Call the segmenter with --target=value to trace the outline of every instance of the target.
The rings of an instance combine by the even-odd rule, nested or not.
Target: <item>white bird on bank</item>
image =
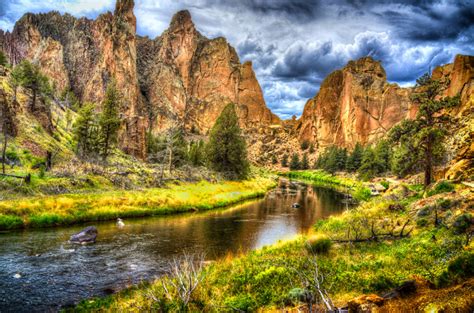
[[[121,218],[118,218],[117,221],[117,226],[120,228],[124,227],[125,225]]]

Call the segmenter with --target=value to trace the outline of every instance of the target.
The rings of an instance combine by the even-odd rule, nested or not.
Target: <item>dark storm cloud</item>
[[[415,41],[428,41],[455,40],[465,32],[472,32],[472,26],[474,22],[474,2],[470,2],[447,5],[444,11],[443,6],[439,7],[435,4],[430,5],[412,6],[408,6],[404,12],[398,12],[390,10],[381,13],[381,18],[387,19],[389,23],[395,26],[398,35],[402,38]]]
[[[451,62],[457,53],[474,54],[474,0],[451,1],[443,0],[426,1],[390,0],[373,1],[369,0],[338,0],[332,1],[312,0],[134,0],[139,34],[155,37],[163,32],[168,26],[172,16],[179,10],[189,9],[198,30],[204,35],[211,38],[223,36],[235,47],[242,61],[251,61],[263,91],[268,106],[282,118],[290,118],[293,114],[300,115],[307,99],[314,96],[323,80],[329,73],[344,66],[348,61],[369,55],[382,62],[390,81],[406,85],[412,84],[416,78],[438,65]],[[96,1],[92,0],[0,0],[0,28],[11,29],[14,21],[27,11],[42,12],[54,9],[78,15],[95,16],[99,13],[113,9],[115,0]]]

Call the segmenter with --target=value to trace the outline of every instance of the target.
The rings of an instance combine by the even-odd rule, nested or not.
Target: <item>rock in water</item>
[[[70,237],[70,242],[75,243],[83,244],[88,243],[94,243],[96,239],[98,232],[96,227],[94,226],[88,226],[80,232],[75,234]]]
[[[124,227],[125,225],[122,219],[120,218],[118,218],[117,221],[117,226],[120,228]]]

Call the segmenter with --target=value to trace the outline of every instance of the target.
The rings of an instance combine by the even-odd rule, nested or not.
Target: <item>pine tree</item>
[[[308,169],[309,169],[309,162],[307,153],[304,153],[303,156],[301,163],[301,169],[305,170]]]
[[[284,167],[288,167],[288,154],[284,154],[281,161],[281,166]]]
[[[51,86],[47,77],[41,73],[39,66],[30,62],[26,60],[24,60],[15,67],[12,74],[15,80],[16,84],[30,90],[32,93],[32,100],[30,108],[31,111],[34,111],[36,107],[36,100],[38,95],[45,96],[51,95],[52,91]]]
[[[204,141],[202,140],[196,141],[198,142],[191,141],[189,145],[188,154],[188,159],[191,164],[195,166],[201,166],[205,164],[205,148]]]
[[[91,103],[86,104],[79,110],[78,115],[74,124],[73,129],[74,138],[76,143],[76,152],[80,157],[84,158],[94,156],[98,149],[97,136],[98,138],[98,127],[97,122],[95,117],[96,115],[94,109],[95,105]]]
[[[104,102],[103,103],[102,113],[100,114],[99,121],[100,131],[101,151],[104,162],[109,155],[111,147],[117,142],[118,136],[118,132],[120,125],[119,111],[120,103],[120,96],[117,90],[115,81],[113,80],[108,84],[107,88]]]
[[[399,163],[400,172],[406,172],[408,167],[415,168],[418,166],[422,167],[424,172],[424,184],[425,188],[431,184],[433,166],[442,161],[445,152],[443,144],[443,140],[447,134],[445,123],[447,118],[439,117],[439,113],[444,109],[459,104],[459,96],[440,98],[438,97],[447,84],[438,80],[433,80],[431,76],[427,73],[417,80],[416,90],[419,91],[413,95],[413,101],[419,105],[419,109],[415,120],[406,120],[391,129],[389,136],[392,142],[398,145],[398,148],[396,161],[403,161],[406,159],[412,159],[406,165]]]
[[[374,151],[375,155],[375,163],[377,174],[381,174],[385,173],[390,169],[391,153],[391,149],[389,144],[387,140],[386,140],[381,139],[377,144]]]
[[[207,146],[207,157],[211,168],[217,171],[224,173],[229,177],[236,178],[243,178],[247,176],[249,171],[249,163],[247,159],[247,152],[245,140],[242,136],[234,104],[230,103],[223,110],[210,132],[209,142]]]
[[[271,160],[273,165],[274,165],[278,163],[278,161],[275,155],[272,155]]]
[[[338,171],[343,171],[346,169],[347,157],[347,149],[345,148],[336,148],[336,167]]]
[[[8,60],[4,52],[2,51],[0,51],[0,66],[6,66],[8,64]]]
[[[362,179],[367,180],[375,176],[377,172],[377,166],[375,160],[375,156],[374,149],[369,146],[364,150],[363,154],[360,168],[358,169],[359,175]]]
[[[292,156],[289,167],[290,167],[290,170],[296,170],[300,169],[301,163],[300,165],[299,156],[297,153],[294,153]]]
[[[354,172],[358,170],[361,164],[363,152],[363,148],[361,144],[357,142],[353,150],[347,159],[346,169],[350,172]]]

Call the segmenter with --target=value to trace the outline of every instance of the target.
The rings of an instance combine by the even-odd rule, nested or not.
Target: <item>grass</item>
[[[405,202],[403,210],[391,210],[389,206],[398,202],[392,198],[377,197],[363,203],[357,208],[319,222],[315,225],[313,234],[290,241],[284,242],[243,255],[229,256],[213,263],[204,269],[205,278],[196,290],[188,307],[188,311],[253,311],[276,310],[296,306],[300,304],[295,294],[301,294],[307,284],[301,276],[315,272],[311,260],[316,259],[320,271],[324,276],[324,284],[336,305],[342,306],[350,299],[363,293],[373,293],[382,294],[406,281],[415,277],[433,282],[441,281],[446,286],[457,282],[450,278],[461,279],[460,270],[467,280],[472,271],[465,271],[472,264],[473,244],[465,245],[465,235],[456,234],[450,227],[440,227],[428,226],[418,227],[413,219],[411,209],[418,197],[412,197],[409,202]],[[110,297],[83,301],[75,310],[80,311],[164,311],[177,311],[182,307],[175,291],[171,291],[172,296],[166,296],[159,278],[154,282],[131,288]],[[316,238],[347,239],[364,238],[371,235],[371,224],[377,234],[391,229],[396,235],[407,221],[406,231],[410,230],[410,236],[403,239],[371,241],[350,244],[338,243],[318,254],[308,248],[308,242]],[[467,299],[463,304],[453,303],[449,305],[455,308],[472,300]],[[431,302],[428,297],[425,304],[429,306]]]
[[[140,217],[192,211],[196,210],[200,211],[223,207],[240,202],[244,200],[263,196],[267,190],[275,186],[275,179],[268,177],[258,177],[241,182],[227,181],[216,183],[211,183],[204,181],[197,183],[170,184],[167,188],[154,188],[137,191],[108,191],[97,193],[34,197],[2,201],[0,203],[0,230],[19,228],[59,226],[82,222],[114,219],[118,217]]]
[[[366,187],[359,181],[349,178],[332,175],[324,171],[320,170],[308,170],[304,171],[292,171],[285,173],[280,174],[290,178],[302,180],[310,182],[314,184],[331,187],[339,190],[344,192],[348,192],[357,200],[361,201],[365,201],[369,199],[371,195],[370,189]]]

